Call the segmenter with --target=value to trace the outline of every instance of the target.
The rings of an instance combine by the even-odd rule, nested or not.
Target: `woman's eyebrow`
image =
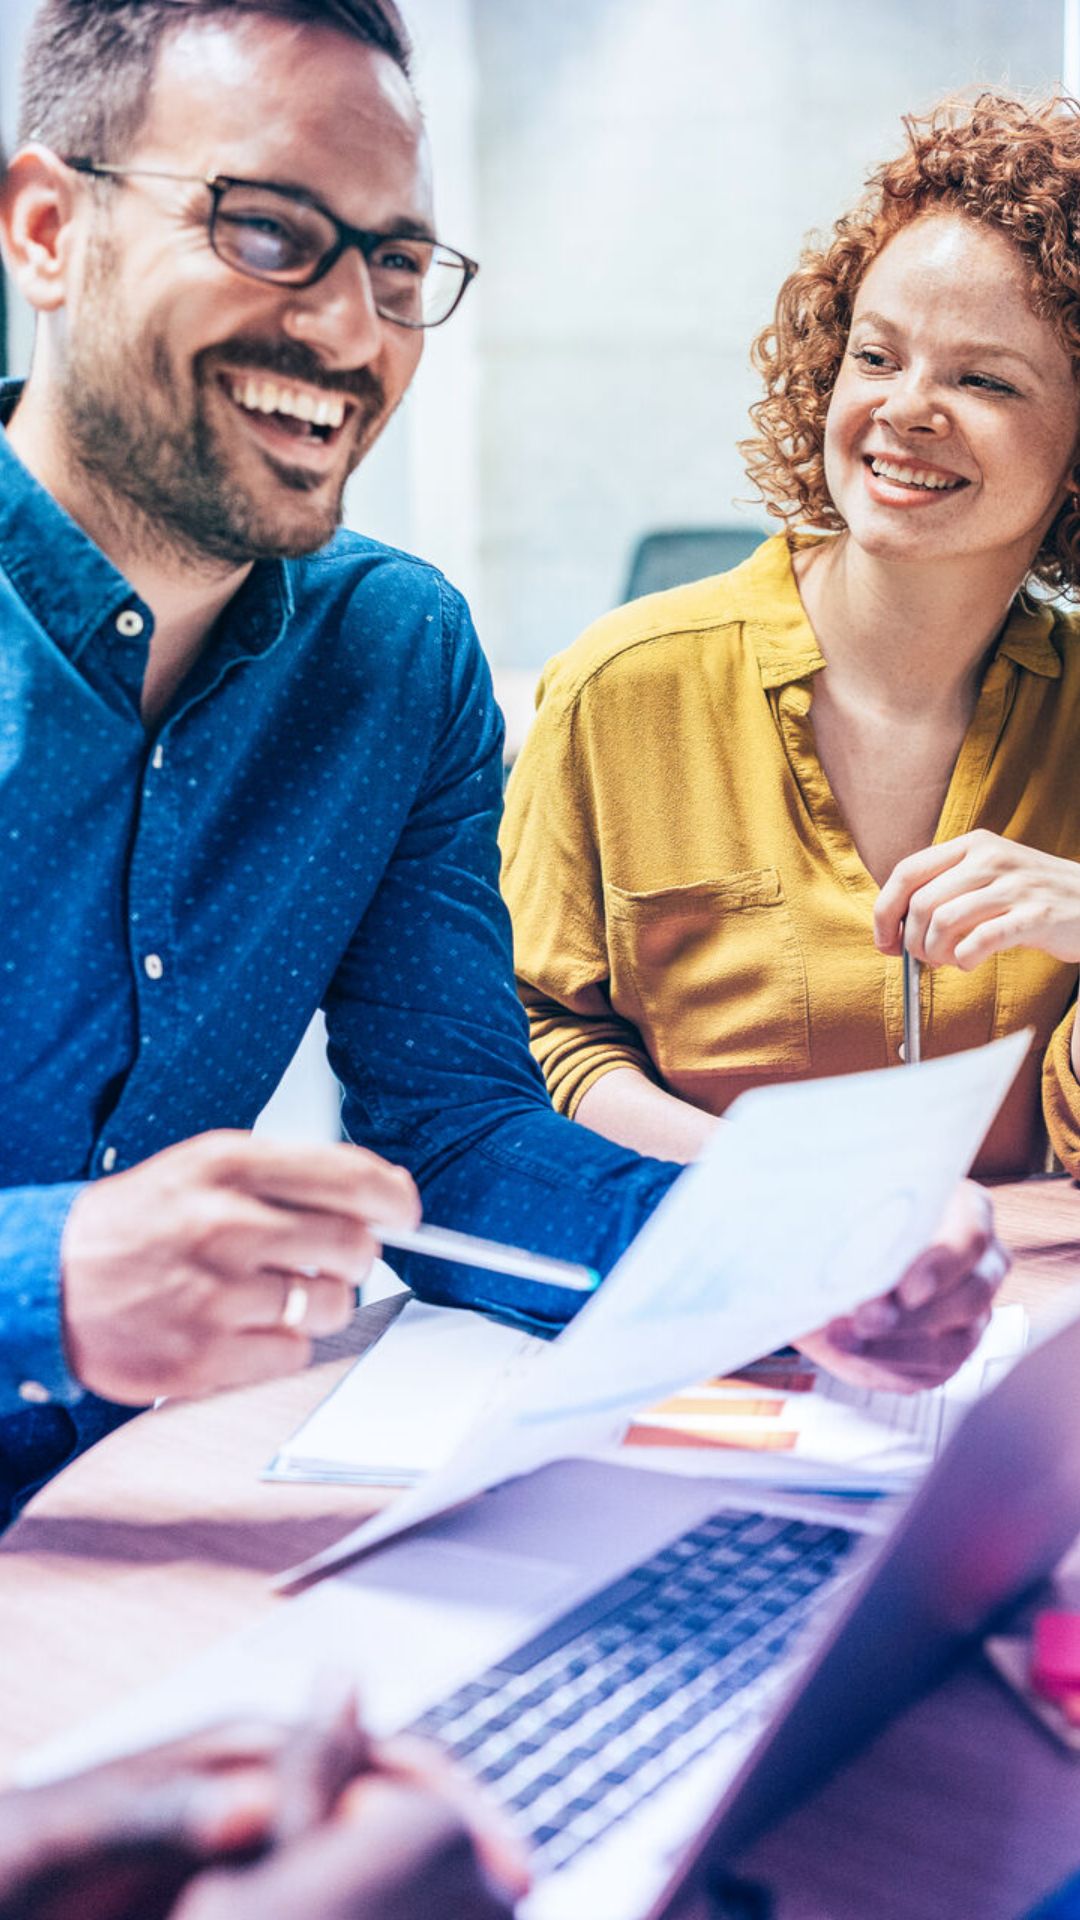
[[[956,343],[957,352],[983,359],[992,358],[1012,360],[1020,364],[1032,375],[1038,375],[1038,367],[1021,350],[1010,347],[1000,342],[973,340],[961,340]]]
[[[994,358],[1011,360],[1020,364],[1034,377],[1039,377],[1039,368],[1024,352],[998,341],[961,338],[950,344],[957,354],[983,359]],[[852,322],[851,332],[867,327],[884,335],[894,336],[903,330],[895,321],[878,312],[867,310],[858,314]]]
[[[852,331],[864,326],[868,326],[879,332],[893,333],[897,330],[895,322],[889,320],[886,316],[871,310],[863,310],[856,315],[852,322]]]

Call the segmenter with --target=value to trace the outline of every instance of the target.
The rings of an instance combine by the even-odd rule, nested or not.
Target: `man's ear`
[[[72,250],[75,215],[82,183],[49,148],[34,142],[19,150],[9,162],[0,189],[0,238],[11,277],[28,304],[39,312],[53,312],[64,305]]]

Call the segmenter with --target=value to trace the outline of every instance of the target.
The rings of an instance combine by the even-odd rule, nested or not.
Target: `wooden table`
[[[387,1497],[367,1490],[260,1483],[257,1475],[277,1446],[329,1390],[349,1362],[385,1325],[393,1303],[373,1306],[300,1377],[144,1414],[84,1455],[40,1493],[0,1546],[0,1639],[5,1655],[5,1710],[0,1721],[0,1771],[44,1738],[66,1730],[280,1601],[269,1591],[269,1576],[339,1537]],[[1025,1902],[1080,1860],[1080,1770],[1016,1710],[998,1684],[974,1666],[912,1711],[753,1854],[749,1864],[783,1890],[779,1920],[964,1920],[1013,1920]],[[999,1224],[1016,1260],[1004,1297],[1022,1300],[1034,1319],[1043,1318],[1080,1285],[1080,1191],[1060,1177],[1000,1187],[994,1192]],[[970,1872],[990,1860],[998,1893],[980,1894],[978,1906],[957,1905],[946,1868]]]
[[[195,1402],[170,1402],[116,1430],[49,1483],[0,1542],[0,1642],[5,1652],[5,1710],[0,1719],[0,1780],[33,1744],[73,1726],[279,1602],[269,1587],[273,1574],[336,1540],[392,1496],[379,1490],[261,1482],[259,1476],[285,1437],[294,1431],[399,1310],[400,1298],[361,1309],[345,1334],[319,1344],[314,1365],[299,1375]]]

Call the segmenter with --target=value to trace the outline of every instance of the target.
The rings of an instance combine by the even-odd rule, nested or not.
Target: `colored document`
[[[703,1364],[721,1377],[891,1287],[931,1236],[953,1187],[967,1169],[1031,1043],[1027,1032],[902,1072],[891,1070],[757,1090],[741,1098],[700,1159],[678,1180],[607,1279],[555,1341],[535,1353],[510,1394],[471,1431],[450,1461],[340,1543],[285,1575],[280,1585],[305,1580],[507,1479],[614,1443],[641,1408],[668,1398],[702,1376]]]

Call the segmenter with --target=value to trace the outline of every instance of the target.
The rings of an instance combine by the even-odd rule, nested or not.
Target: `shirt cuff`
[[[63,1343],[60,1254],[62,1237],[70,1209],[83,1183],[0,1191],[0,1415],[31,1405],[71,1405],[82,1399],[84,1390],[69,1370]]]

